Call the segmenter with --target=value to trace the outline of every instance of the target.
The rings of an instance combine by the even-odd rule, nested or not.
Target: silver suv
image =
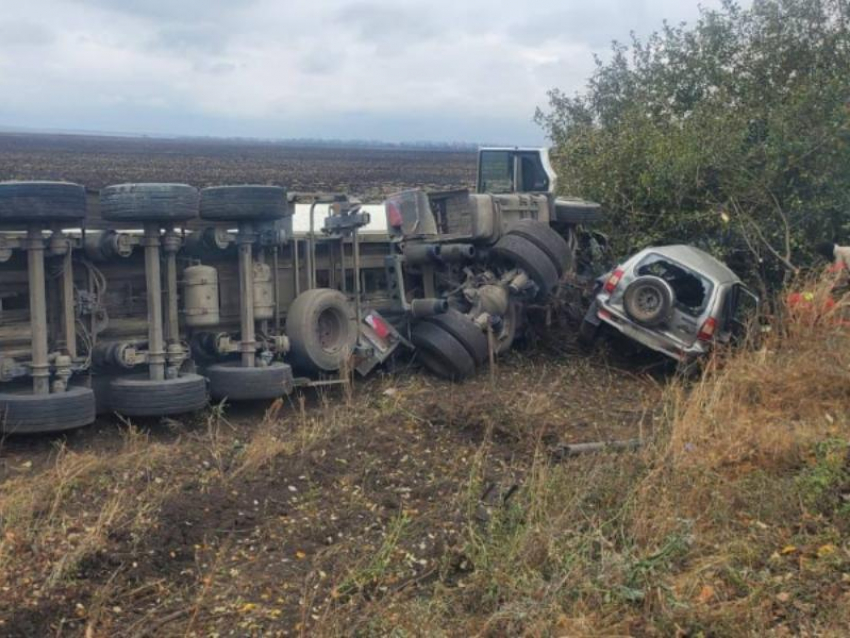
[[[708,352],[714,342],[727,342],[744,328],[749,312],[755,308],[759,300],[728,267],[707,253],[686,244],[648,248],[635,255],[599,280],[597,293],[581,325],[580,340],[586,343],[595,339],[602,325],[607,325],[640,344],[683,363],[687,363]]]

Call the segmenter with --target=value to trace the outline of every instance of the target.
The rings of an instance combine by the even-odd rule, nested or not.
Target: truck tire
[[[201,218],[210,221],[251,221],[274,220],[284,217],[288,213],[286,194],[286,189],[276,186],[254,185],[222,186],[203,189],[201,193],[200,214]]]
[[[94,392],[90,388],[75,386],[70,386],[67,391],[41,395],[33,394],[31,388],[23,388],[0,393],[0,429],[5,434],[26,434],[62,431],[81,427],[94,423],[96,416],[96,404]]]
[[[184,222],[198,217],[199,197],[197,189],[188,185],[161,183],[139,183],[108,186],[102,190],[100,196],[101,216],[104,220],[118,222]]]
[[[674,304],[674,292],[668,283],[659,277],[653,276],[640,276],[628,285],[625,291],[623,299],[624,308],[628,316],[636,322],[648,327],[658,326],[668,320]]]
[[[522,269],[538,286],[538,299],[544,299],[548,297],[558,284],[559,278],[555,265],[549,257],[535,245],[525,238],[517,235],[508,234],[501,238],[492,249],[492,254],[500,261]]]
[[[124,416],[146,417],[160,417],[197,411],[203,409],[208,403],[206,378],[196,374],[187,374],[176,379],[150,380],[147,375],[136,374],[115,378],[110,384],[110,406],[112,410]]]
[[[86,195],[84,187],[73,183],[42,181],[12,181],[0,183],[0,223],[12,222],[23,223],[57,222],[70,221],[77,222],[86,217]]]
[[[286,319],[286,333],[290,340],[292,361],[298,366],[316,372],[333,372],[339,370],[350,357],[357,342],[358,330],[354,309],[344,294],[336,290],[324,288],[319,288],[306,291],[297,296],[289,308]]]
[[[436,315],[423,320],[427,322],[432,323],[438,326],[455,338],[467,351],[477,366],[483,365],[489,358],[488,336],[470,319],[455,309],[450,309],[445,313]]]
[[[507,234],[515,235],[525,238],[546,254],[555,266],[558,276],[562,276],[570,268],[572,260],[572,253],[566,240],[547,224],[531,219],[522,219],[508,229]]]
[[[419,323],[413,328],[411,339],[417,349],[417,353],[424,366],[435,375],[442,378],[454,381],[465,379],[474,375],[476,370],[475,362],[470,354],[457,339],[437,325],[424,321]]]
[[[239,363],[234,361],[212,365],[206,368],[205,375],[209,382],[209,391],[212,399],[218,401],[226,399],[230,401],[257,400],[270,400],[279,398],[292,392],[294,385],[291,367],[285,363],[276,362],[266,367],[241,367]]]

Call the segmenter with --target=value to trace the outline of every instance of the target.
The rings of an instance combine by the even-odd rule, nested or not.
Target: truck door
[[[542,160],[541,151],[517,151],[514,155],[514,159],[516,166],[515,174],[517,175],[518,192],[527,193],[548,193],[550,189],[550,180]]]

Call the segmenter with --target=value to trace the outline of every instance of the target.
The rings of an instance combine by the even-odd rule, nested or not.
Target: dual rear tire
[[[549,297],[554,291],[564,273],[569,271],[572,261],[572,252],[565,240],[547,224],[531,219],[523,219],[511,226],[506,233],[495,245],[492,251],[498,265],[505,269],[518,268],[522,270],[533,280],[537,287],[537,299],[542,301]]]
[[[487,335],[467,317],[452,308],[448,312],[422,320],[413,329],[411,339],[416,348],[420,359],[425,367],[436,376],[453,381],[465,379],[474,375],[478,369],[485,364],[489,356],[489,347]]]

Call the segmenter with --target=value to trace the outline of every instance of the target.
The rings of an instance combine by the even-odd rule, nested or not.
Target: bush
[[[728,0],[717,11],[704,9],[694,27],[668,25],[645,41],[634,39],[629,47],[615,42],[610,62],[599,62],[584,94],[570,97],[557,90],[550,91],[549,109],[536,115],[554,144],[553,158],[561,178],[561,188],[600,201],[608,210],[613,243],[618,252],[628,253],[651,244],[692,242],[725,259],[744,275],[774,285],[808,259],[812,243],[850,235],[850,90],[846,84],[850,61],[850,35],[846,3],[841,0],[758,0],[746,11]]]

